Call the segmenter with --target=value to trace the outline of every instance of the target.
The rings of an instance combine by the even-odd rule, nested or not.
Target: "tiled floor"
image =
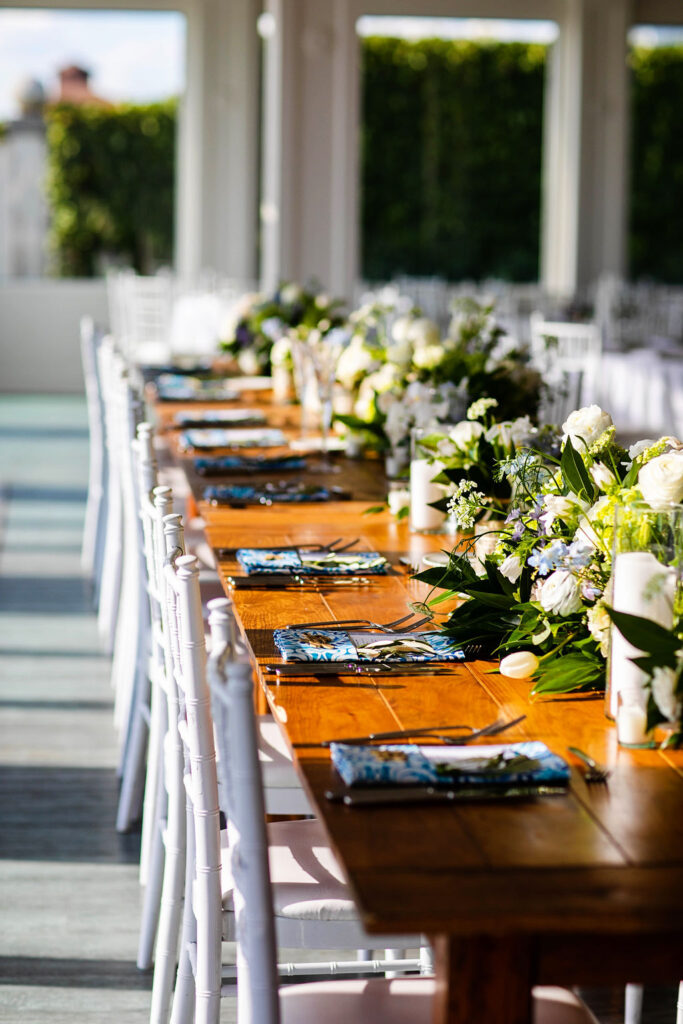
[[[80,547],[87,479],[87,433],[84,401],[74,396],[31,398],[0,396],[0,1024],[101,1024],[115,1022],[141,1024],[148,1018],[150,978],[134,967],[141,891],[137,882],[138,835],[120,836],[115,831],[117,742],[113,727],[108,660],[101,654],[87,586],[80,573]],[[676,997],[675,989],[647,991],[642,1024],[674,1024]],[[604,1024],[621,1024],[624,1018],[621,992],[596,992],[590,996]],[[235,998],[226,998],[222,1007],[222,1024],[235,1021]],[[301,952],[284,951],[286,959],[303,959]]]

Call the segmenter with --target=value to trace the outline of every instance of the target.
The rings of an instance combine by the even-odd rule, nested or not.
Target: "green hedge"
[[[110,256],[129,263],[141,272],[147,273],[172,260],[176,107],[175,100],[151,105],[127,105],[111,109],[94,106],[57,105],[46,114],[48,147],[48,196],[52,212],[50,241],[55,273],[64,276],[89,276],[98,272],[99,256]]]
[[[546,49],[538,45],[431,40],[413,41],[371,37],[362,43],[363,103],[362,152],[362,275],[369,280],[384,280],[401,273],[418,276],[437,275],[455,280],[493,276],[511,280],[536,280],[538,272],[543,104]],[[97,272],[100,255],[113,255],[145,272],[172,260],[176,103],[114,108],[59,106],[48,111],[49,187],[55,272],[66,275],[89,275]],[[683,180],[683,47],[632,51],[632,122],[630,275],[683,283],[683,248],[679,211]]]
[[[363,40],[362,217],[362,268],[365,279],[384,280],[398,273],[420,276],[437,275],[454,280],[492,276],[515,280],[535,280],[538,274],[543,100],[546,48],[538,45],[486,43],[429,39],[416,42],[380,37]]]
[[[631,192],[629,247],[630,270],[632,278],[646,277],[665,282],[683,283],[683,224],[681,214],[683,195],[683,46],[652,49],[634,49],[631,54],[632,83]]]

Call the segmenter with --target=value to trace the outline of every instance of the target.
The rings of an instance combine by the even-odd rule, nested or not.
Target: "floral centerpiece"
[[[504,658],[500,668],[507,674],[532,678],[534,693],[551,693],[604,688],[609,640],[613,538],[615,510],[640,499],[653,505],[678,500],[683,496],[683,445],[673,437],[642,441],[626,451],[617,444],[611,417],[594,405],[570,414],[554,446],[534,447],[531,440],[498,463],[497,474],[509,482],[513,496],[505,523],[501,526],[495,551],[484,560],[485,575],[479,576],[467,557],[468,538],[451,553],[447,570],[429,569],[417,577],[444,592],[420,606],[421,612],[447,597],[462,593],[469,598],[450,615],[443,628],[461,643],[481,643],[489,653],[514,654],[514,658]],[[474,480],[464,477],[450,506],[462,529],[468,529],[490,502]]]
[[[304,287],[294,282],[285,282],[271,296],[260,293],[246,296],[235,308],[231,323],[227,326],[225,338],[221,343],[221,348],[236,358],[241,370],[245,373],[269,372],[273,347],[277,344],[277,361],[281,364],[290,361],[288,336],[289,329],[303,325],[310,328],[319,326],[323,332],[344,322],[343,304],[341,300],[333,299],[313,285]]]
[[[410,430],[416,426],[425,427],[461,419],[471,401],[483,397],[496,398],[502,417],[511,418],[537,411],[541,390],[541,377],[528,365],[525,351],[502,345],[503,332],[496,323],[491,306],[483,306],[470,299],[457,302],[449,333],[443,338],[436,323],[420,315],[415,308],[377,324],[377,310],[359,311],[352,342],[338,371],[338,380],[354,390],[355,399],[354,415],[340,418],[350,429],[363,432],[379,450],[407,453]],[[368,317],[372,321],[370,330],[366,329]]]

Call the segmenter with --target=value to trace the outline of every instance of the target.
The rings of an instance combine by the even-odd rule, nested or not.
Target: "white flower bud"
[[[538,657],[531,652],[525,651],[519,651],[506,656],[501,660],[499,669],[501,674],[510,678],[526,678],[531,676],[537,670],[539,663]]]

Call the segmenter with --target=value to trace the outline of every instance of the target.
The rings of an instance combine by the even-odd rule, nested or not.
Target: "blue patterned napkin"
[[[200,412],[179,412],[175,414],[174,421],[177,426],[183,428],[193,426],[234,426],[259,425],[266,421],[265,414],[260,411],[241,408],[239,409],[217,410],[207,410]]]
[[[265,456],[242,456],[238,455],[212,458],[203,457],[194,459],[194,468],[197,473],[203,476],[229,474],[229,473],[276,472],[302,470],[306,468],[306,460],[298,456],[271,457]]]
[[[381,784],[404,785],[492,786],[529,785],[568,785],[570,774],[568,764],[540,741],[476,746],[360,745],[331,743],[331,759],[346,784],[350,786]]]
[[[156,380],[156,385],[158,398],[163,401],[230,401],[235,400],[239,397],[238,393],[227,385],[226,381],[218,379],[204,379],[184,374],[168,373],[162,373]]]
[[[436,661],[440,662],[464,660],[464,652],[447,636],[441,632],[391,633],[371,632],[349,632],[342,630],[310,628],[292,630],[284,629],[274,630],[274,641],[285,662],[390,662],[395,663]]]
[[[179,436],[179,444],[183,449],[193,448],[197,449],[253,447],[282,447],[286,445],[286,438],[281,430],[273,428],[248,428],[212,428],[187,430]]]
[[[305,575],[386,574],[388,564],[385,558],[377,552],[328,552],[308,552],[291,549],[239,549],[236,553],[237,560],[248,574],[274,572],[279,574],[288,572]]]
[[[283,483],[279,484],[269,484],[259,487],[247,485],[231,485],[213,486],[205,488],[203,496],[205,500],[218,504],[240,503],[269,505],[276,503],[314,503],[343,500],[349,497],[348,493],[338,489],[300,483],[290,484]]]

